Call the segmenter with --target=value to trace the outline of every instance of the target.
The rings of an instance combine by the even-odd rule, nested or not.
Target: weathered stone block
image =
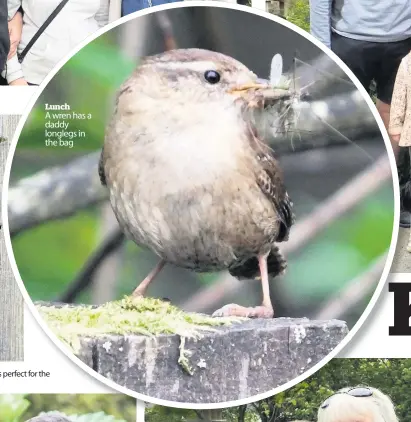
[[[97,372],[120,385],[148,396],[166,400],[195,403],[216,403],[240,399],[266,392],[291,380],[304,372],[324,358],[341,342],[348,332],[345,322],[336,320],[326,321],[312,321],[305,319],[278,318],[269,320],[256,319],[206,332],[201,339],[185,339],[184,350],[193,372],[190,376],[179,363],[181,338],[175,335],[161,335],[154,338],[140,335],[107,335],[103,337],[82,339],[78,357]]]

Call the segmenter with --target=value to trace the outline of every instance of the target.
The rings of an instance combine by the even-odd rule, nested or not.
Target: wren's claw
[[[273,308],[264,306],[250,307],[246,307],[235,304],[228,304],[219,309],[212,314],[213,317],[226,317],[233,316],[237,317],[260,318],[273,318],[274,314]]]

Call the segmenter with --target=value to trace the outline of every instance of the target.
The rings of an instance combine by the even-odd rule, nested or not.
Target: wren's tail
[[[230,268],[229,271],[231,275],[239,279],[260,279],[260,272],[258,258],[256,257],[252,257],[240,265]],[[284,273],[287,267],[287,263],[285,259],[278,248],[279,247],[274,246],[267,258],[267,263],[269,278],[273,278]]]

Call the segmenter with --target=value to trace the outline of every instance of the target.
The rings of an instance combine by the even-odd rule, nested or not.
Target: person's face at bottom
[[[361,415],[361,416],[350,418],[343,419],[335,421],[336,422],[374,422],[374,419],[372,415]]]

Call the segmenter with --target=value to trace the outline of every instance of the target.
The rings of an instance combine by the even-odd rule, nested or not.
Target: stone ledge
[[[240,399],[266,392],[291,380],[303,373],[324,358],[341,342],[348,332],[346,323],[338,320],[322,321],[312,321],[305,319],[276,318],[269,320],[256,319],[225,327],[217,328],[215,332],[206,332],[200,340],[186,338],[184,347],[189,363],[194,373],[190,376],[179,364],[181,338],[176,335],[161,335],[153,338],[141,335],[107,335],[95,338],[85,337],[81,339],[81,346],[77,356],[95,371],[122,386],[151,397],[166,400],[189,403],[216,403]]]

